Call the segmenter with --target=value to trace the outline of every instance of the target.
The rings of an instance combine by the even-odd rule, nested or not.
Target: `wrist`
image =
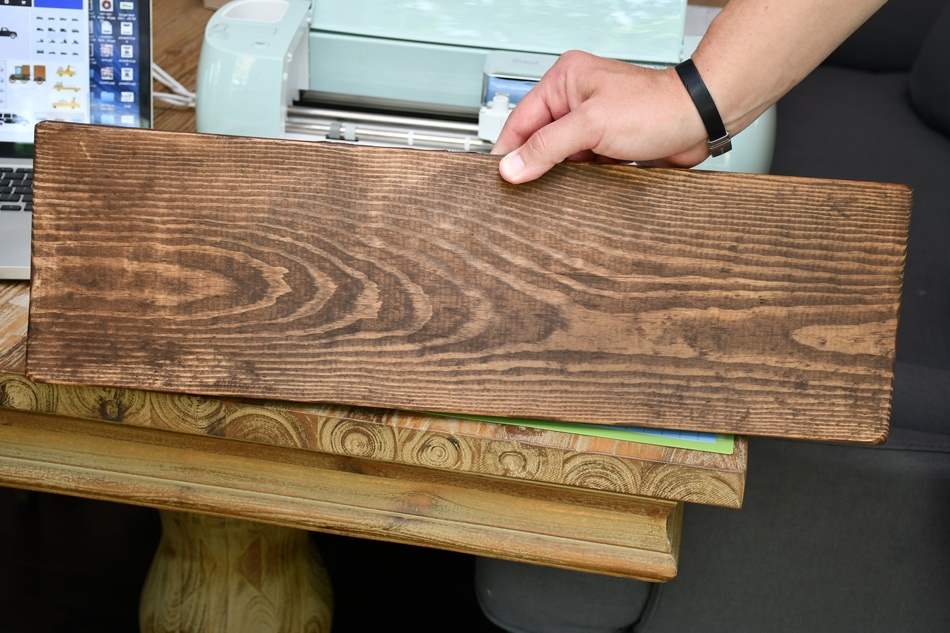
[[[688,59],[674,67],[701,119],[707,135],[707,147],[710,155],[714,157],[727,153],[732,149],[731,137],[725,125],[715,102],[692,59]]]

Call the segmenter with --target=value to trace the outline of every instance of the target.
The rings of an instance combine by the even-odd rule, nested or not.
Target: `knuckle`
[[[528,140],[525,145],[525,149],[530,152],[532,156],[536,157],[546,163],[554,163],[549,155],[552,146],[551,131],[550,127],[544,127],[535,132]]]
[[[559,61],[563,63],[573,65],[588,63],[593,56],[591,54],[578,50],[569,50],[560,55]]]

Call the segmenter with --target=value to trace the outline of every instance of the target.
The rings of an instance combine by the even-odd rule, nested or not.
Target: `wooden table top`
[[[383,539],[642,578],[665,579],[674,575],[683,500],[736,508],[741,505],[747,464],[747,440],[738,436],[734,454],[726,455],[412,413],[321,404],[245,401],[108,388],[70,387],[32,383],[24,376],[29,296],[28,283],[2,282],[0,294],[0,482],[9,485]],[[203,28],[211,14],[198,0],[165,0],[155,3],[155,61],[186,86],[194,86]],[[155,103],[156,128],[194,132],[194,110]]]
[[[29,295],[28,283],[0,283],[0,404],[9,407],[195,434],[249,440],[261,443],[475,474],[507,477],[677,501],[686,501],[737,508],[741,505],[747,461],[747,440],[738,436],[734,453],[727,455],[603,438],[399,411],[333,405],[222,399],[122,389],[33,384],[24,377]]]

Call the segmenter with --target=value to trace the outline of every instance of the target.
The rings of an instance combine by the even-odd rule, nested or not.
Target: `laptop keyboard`
[[[0,212],[21,211],[32,211],[32,194],[33,168],[0,167]]]

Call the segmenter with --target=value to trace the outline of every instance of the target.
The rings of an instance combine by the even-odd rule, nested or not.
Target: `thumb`
[[[588,126],[581,123],[574,111],[538,130],[528,138],[522,146],[507,154],[499,163],[499,173],[505,180],[514,184],[519,184],[536,179],[564,160],[594,146]]]

